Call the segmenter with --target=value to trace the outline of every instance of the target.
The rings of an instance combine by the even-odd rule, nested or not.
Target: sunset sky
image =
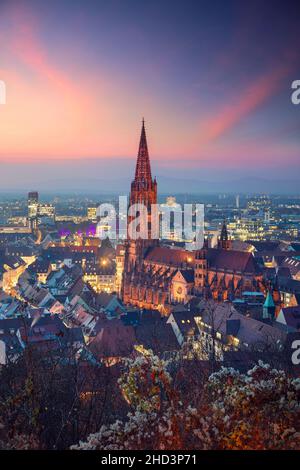
[[[200,175],[211,180],[220,178],[270,175],[286,179],[293,178],[300,169],[300,106],[291,105],[291,81],[300,78],[300,9],[296,2],[227,1],[107,0],[91,1],[63,0],[47,2],[30,0],[22,1],[0,0],[0,80],[5,81],[7,89],[7,104],[0,107],[0,159],[3,171],[0,182],[4,188],[24,180],[14,172],[23,168],[38,168],[36,179],[47,168],[67,168],[66,160],[74,163],[74,173],[64,178],[77,178],[90,162],[100,168],[102,160],[106,172],[118,173],[118,161],[134,163],[142,118],[144,115],[154,173],[166,174],[172,166],[172,175],[191,177]],[[33,184],[32,170],[28,184]]]

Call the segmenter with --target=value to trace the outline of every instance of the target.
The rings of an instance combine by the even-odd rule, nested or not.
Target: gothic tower
[[[205,239],[202,249],[196,251],[195,254],[194,275],[195,283],[195,291],[203,293],[206,285],[208,269],[208,262],[207,258],[208,246],[208,241],[209,240]]]
[[[137,217],[141,215],[139,211],[133,215],[129,213],[128,218],[127,250],[127,255],[125,261],[125,268],[127,271],[133,269],[138,269],[138,265],[147,249],[158,244],[159,230],[158,214],[153,206],[157,204],[157,184],[156,179],[152,180],[151,168],[147,143],[144,119],[143,118],[135,172],[135,177],[131,184],[129,204],[129,209],[135,204],[141,204],[145,206],[146,210],[146,217],[141,219],[140,229],[142,234],[142,228],[144,228],[144,233],[146,233],[146,237],[138,238],[135,240],[132,239],[129,227],[132,221]]]
[[[218,248],[226,250],[230,250],[232,245],[231,241],[228,236],[228,233],[226,223],[224,219],[223,225],[221,231],[220,237],[218,243]]]
[[[147,207],[149,214],[151,209],[151,204],[157,204],[157,186],[156,179],[152,179],[150,162],[147,143],[144,118],[142,122],[142,127],[139,146],[136,167],[135,173],[135,177],[131,184],[130,201],[130,205],[139,203],[143,204]],[[149,239],[151,234],[150,231],[149,235]]]

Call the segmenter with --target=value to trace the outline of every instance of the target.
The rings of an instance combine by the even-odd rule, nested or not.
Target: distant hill
[[[33,189],[41,191],[65,193],[70,192],[102,192],[127,193],[130,187],[130,183],[134,174],[135,160],[126,158],[121,159],[94,159],[47,161],[13,164],[6,162],[1,162],[0,181],[0,192],[26,192]],[[160,193],[217,193],[221,192],[228,193],[255,193],[296,194],[300,193],[300,172],[290,170],[289,175],[280,177],[267,172],[268,177],[246,175],[245,170],[241,171],[227,169],[220,172],[212,169],[190,168],[188,161],[185,168],[167,167],[154,160],[152,167],[152,173],[157,176]]]

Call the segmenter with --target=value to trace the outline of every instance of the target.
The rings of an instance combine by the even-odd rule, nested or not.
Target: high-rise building
[[[270,223],[270,210],[268,209],[267,208],[264,212],[264,221],[267,225],[268,224]]]
[[[35,229],[39,223],[43,223],[51,221],[53,223],[55,220],[55,208],[52,204],[44,203],[39,203],[39,197],[38,192],[28,192],[28,217],[29,225],[31,229]]]
[[[28,195],[28,218],[31,219],[37,217],[38,209],[38,192],[29,192]]]
[[[37,214],[39,223],[55,222],[55,207],[51,204],[43,203],[39,203],[38,206]]]
[[[88,207],[87,210],[87,216],[88,220],[92,221],[96,221],[97,219],[97,207]]]

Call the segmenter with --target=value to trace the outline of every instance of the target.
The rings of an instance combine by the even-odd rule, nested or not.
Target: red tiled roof
[[[177,249],[172,249],[165,247],[153,247],[145,257],[146,261],[150,261],[154,262],[161,263],[177,267],[181,267],[184,263],[193,265],[192,264],[194,260],[194,253],[187,250]],[[187,259],[191,259],[190,263]]]
[[[232,250],[226,250],[210,248],[207,257],[209,261],[209,266],[218,270],[225,270],[238,272],[257,273],[258,271],[258,267],[252,254],[247,252],[238,251]]]
[[[124,357],[130,354],[136,341],[133,327],[124,325],[122,321],[117,319],[111,320],[99,320],[96,326],[98,333],[97,335],[90,344],[91,351],[98,357]]]
[[[258,267],[252,253],[233,250],[226,250],[211,248],[208,251],[207,257],[209,261],[209,266],[218,270],[224,270],[240,272],[257,273],[258,271]],[[194,258],[194,253],[187,250],[177,249],[172,249],[165,247],[153,247],[145,257],[146,261],[161,263],[171,266],[178,267],[182,267],[184,264],[193,266]],[[191,259],[190,263],[187,259]]]

